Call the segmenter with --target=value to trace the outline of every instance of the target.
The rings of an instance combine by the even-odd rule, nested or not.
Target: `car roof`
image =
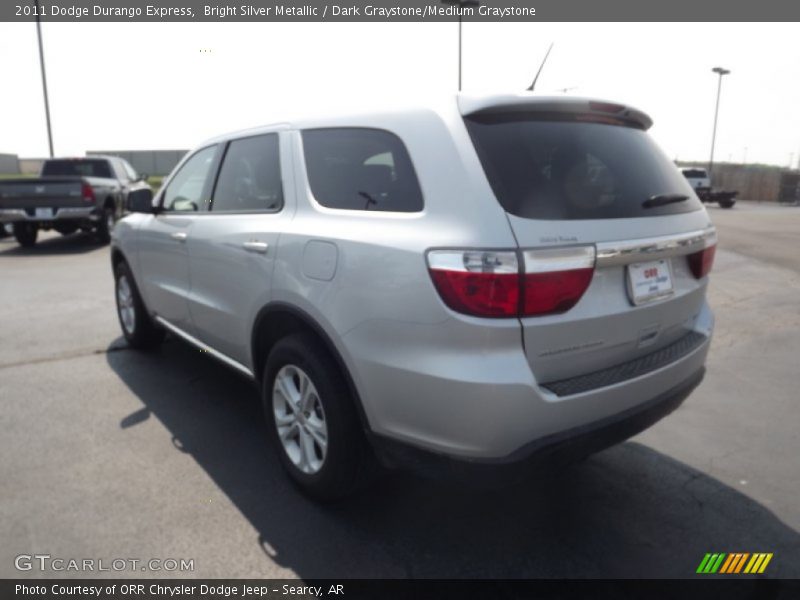
[[[446,119],[459,114],[464,116],[484,112],[509,112],[530,111],[574,113],[588,113],[624,120],[646,130],[652,126],[652,119],[643,111],[627,105],[594,98],[522,92],[502,94],[470,94],[462,93],[445,97],[423,106],[415,105],[355,113],[334,113],[322,116],[293,119],[227,133],[205,140],[199,147],[245,137],[282,130],[353,126],[373,126],[381,121],[390,122],[411,117],[415,114],[436,112]]]

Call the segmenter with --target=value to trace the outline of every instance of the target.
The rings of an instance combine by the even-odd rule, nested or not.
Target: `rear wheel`
[[[719,205],[721,208],[728,209],[733,207],[735,203],[735,201],[731,200],[721,200],[720,202],[719,200]]]
[[[115,268],[115,295],[119,321],[125,338],[130,346],[137,349],[150,349],[156,347],[163,341],[164,331],[154,323],[146,310],[127,263],[123,261],[117,264]]]
[[[269,354],[264,371],[262,401],[270,435],[279,453],[282,464],[294,483],[306,494],[318,500],[329,501],[349,495],[365,480],[369,459],[369,453],[355,408],[355,401],[336,363],[313,336],[296,333],[278,342]]]
[[[116,219],[113,207],[107,206],[102,210],[101,218],[96,227],[95,233],[98,239],[101,243],[109,243],[111,239],[111,232],[114,226]]]
[[[21,247],[31,247],[36,244],[38,233],[38,226],[33,223],[14,223],[14,236]]]

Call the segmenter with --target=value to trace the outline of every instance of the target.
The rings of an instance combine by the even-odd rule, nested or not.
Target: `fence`
[[[0,153],[0,175],[12,175],[21,173],[20,172],[18,155],[14,154],[8,154]]]
[[[728,163],[714,163],[711,177],[712,187],[716,189],[737,190],[740,199],[768,202],[788,201],[796,193],[797,179],[797,171],[790,170],[784,167],[765,165],[748,165]],[[678,162],[679,166],[700,166],[706,169],[707,165],[701,162],[693,163]]]

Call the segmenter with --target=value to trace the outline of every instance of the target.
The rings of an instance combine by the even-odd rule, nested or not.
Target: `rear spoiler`
[[[484,114],[540,113],[549,115],[560,114],[567,116],[587,115],[595,117],[601,122],[605,119],[617,120],[644,130],[649,129],[653,123],[652,119],[645,113],[635,108],[616,103],[595,99],[559,96],[545,96],[529,93],[486,96],[474,96],[463,94],[458,96],[458,106],[462,115],[469,116]]]

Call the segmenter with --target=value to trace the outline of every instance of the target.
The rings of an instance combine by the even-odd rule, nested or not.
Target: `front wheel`
[[[115,268],[115,293],[118,317],[125,338],[130,346],[137,349],[150,349],[156,347],[163,341],[164,331],[155,324],[147,312],[127,263],[121,261]]]
[[[369,461],[369,453],[355,408],[355,401],[335,361],[321,346],[320,341],[308,335],[296,334],[279,341],[269,354],[264,371],[262,399],[269,432],[285,469],[295,484],[306,494],[318,500],[327,501],[338,499],[350,494],[365,480]]]
[[[20,246],[28,248],[28,247],[32,247],[36,244],[38,233],[38,228],[36,224],[30,223],[19,222],[14,224],[14,236]]]

